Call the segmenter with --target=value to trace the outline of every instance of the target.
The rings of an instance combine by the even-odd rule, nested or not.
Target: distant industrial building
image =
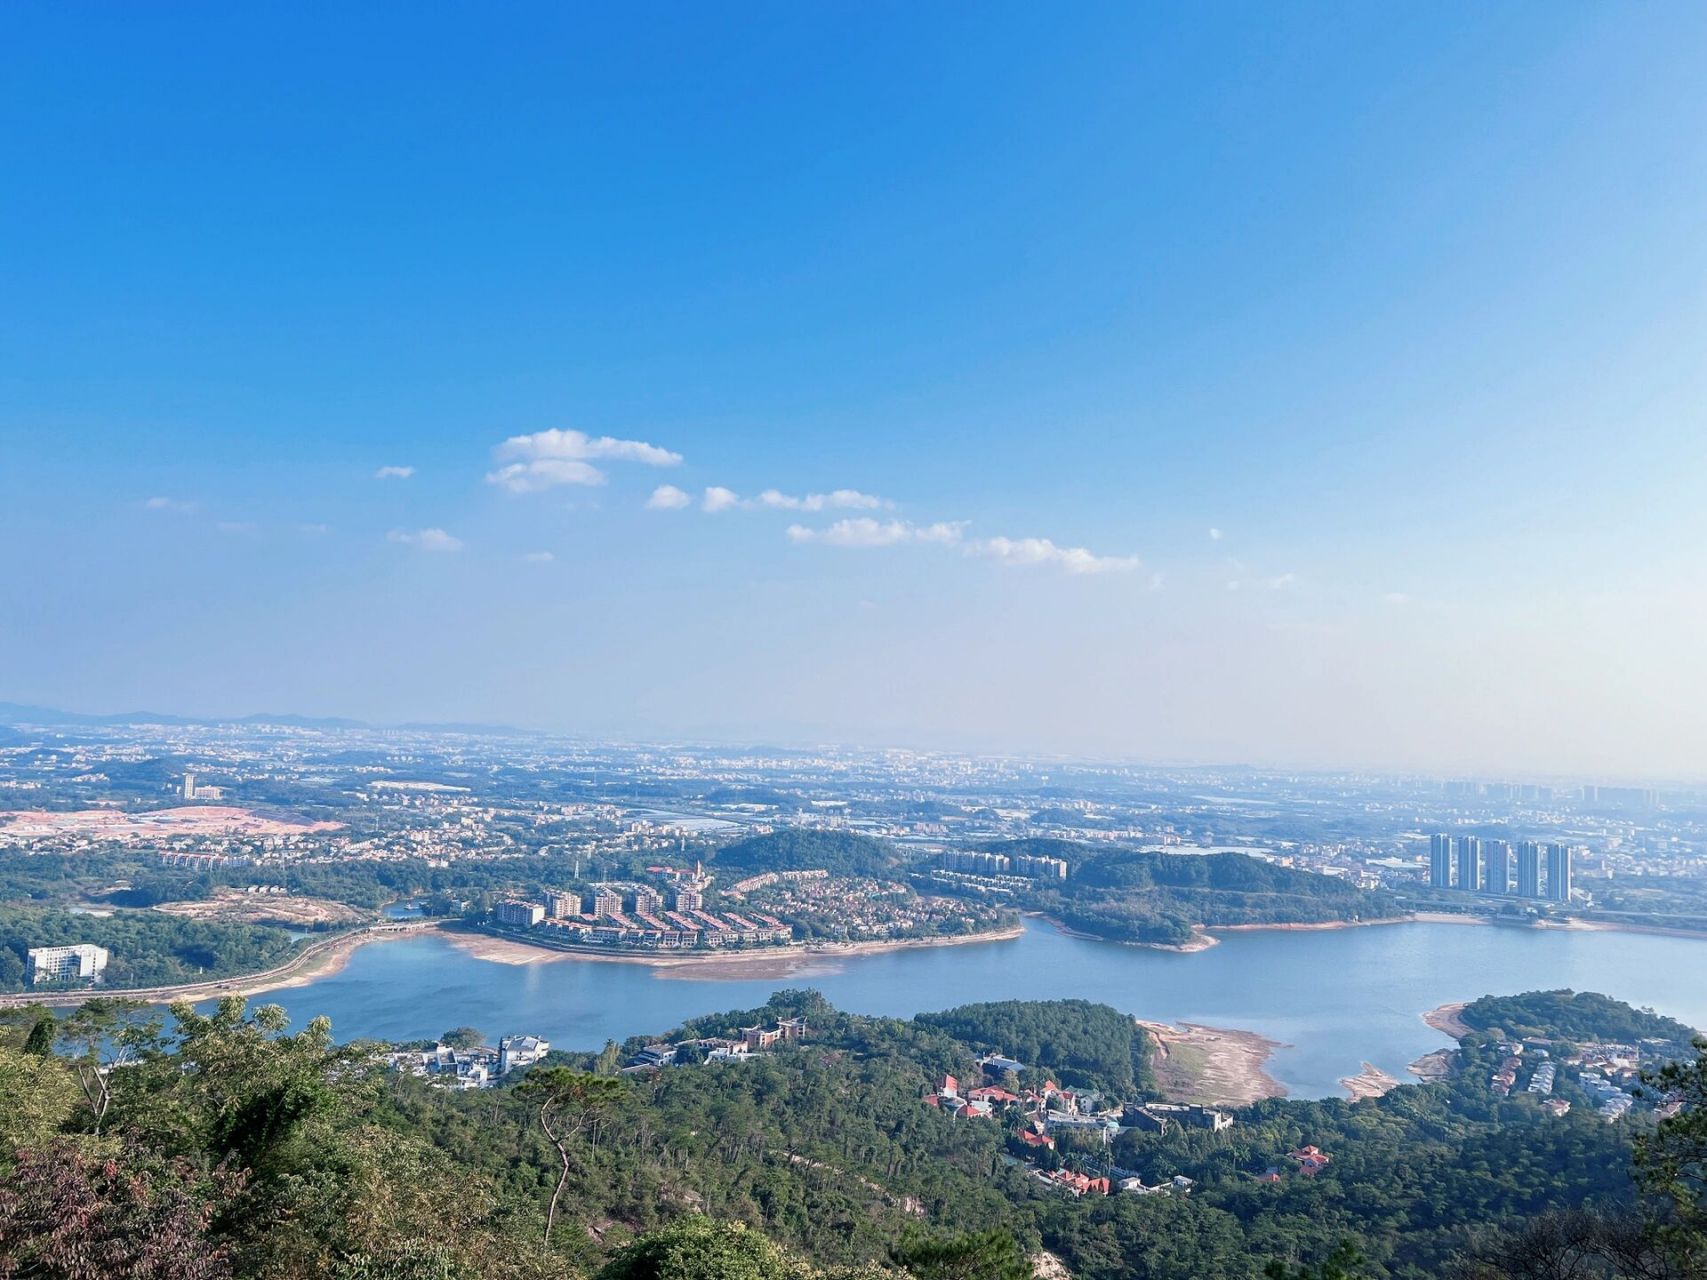
[[[27,979],[33,985],[43,983],[94,980],[100,976],[106,967],[110,957],[107,949],[90,944],[32,948],[27,951]]]
[[[1586,804],[1603,808],[1648,810],[1656,807],[1657,795],[1651,788],[1586,785],[1581,788],[1581,800]]]

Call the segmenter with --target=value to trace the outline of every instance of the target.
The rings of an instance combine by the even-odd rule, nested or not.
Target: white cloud
[[[1238,592],[1241,588],[1241,582],[1237,580],[1231,580],[1226,583],[1226,590],[1230,592]]]
[[[299,523],[296,528],[298,532],[307,535],[324,535],[330,532],[330,526],[325,523],[313,522]]]
[[[1079,575],[1134,571],[1140,567],[1140,557],[1096,555],[1084,547],[1061,547],[1049,539],[1033,537],[1014,539],[999,536],[968,543],[969,553],[992,559],[1003,565],[1016,566],[1041,564],[1059,567],[1069,574]]]
[[[412,465],[386,465],[378,468],[374,473],[373,478],[377,480],[398,479],[407,479],[413,476],[415,469]]]
[[[894,502],[855,489],[845,488],[799,496],[786,494],[774,488],[764,490],[755,498],[743,498],[734,490],[719,485],[705,488],[702,509],[714,514],[737,509],[747,510],[764,509],[815,513],[830,510],[868,510],[893,509]]]
[[[963,539],[967,521],[944,521],[923,525],[900,519],[880,520],[870,517],[849,517],[820,529],[798,524],[788,526],[787,535],[795,543],[817,542],[845,548],[879,548],[907,544],[930,544],[963,547],[966,554],[991,559],[1004,566],[1051,565],[1074,575],[1128,572],[1141,566],[1138,556],[1099,556],[1084,548],[1059,546],[1047,538],[1009,538],[1000,536],[973,540]]]
[[[1410,603],[1411,598],[1408,594],[1396,591],[1386,593],[1382,598],[1386,604],[1401,606]]]
[[[142,506],[148,511],[169,512],[179,514],[189,514],[197,510],[197,504],[193,502],[158,496],[147,499]]]
[[[892,508],[895,503],[854,489],[842,488],[826,493],[811,493],[798,497],[785,494],[775,489],[767,489],[757,497],[757,504],[762,507],[785,510],[815,512],[831,509],[860,509],[871,510]]]
[[[1217,527],[1210,527],[1208,530],[1208,537],[1213,541],[1219,541],[1223,539],[1224,535],[1222,530]]]
[[[258,527],[254,522],[246,521],[231,521],[227,520],[216,522],[216,528],[221,532],[237,535],[252,536],[258,532]]]
[[[439,528],[427,528],[416,531],[392,530],[387,534],[388,541],[430,552],[457,552],[462,550],[464,545],[461,540]]]
[[[713,514],[741,506],[741,500],[735,492],[727,488],[719,486],[711,486],[704,490],[702,505],[704,511]]]
[[[502,486],[514,493],[528,493],[567,484],[596,485],[605,483],[605,473],[591,463],[598,461],[634,462],[654,466],[669,466],[681,463],[681,454],[641,441],[589,436],[577,430],[552,429],[508,438],[496,450],[498,458],[509,462],[486,476],[488,482]]]
[[[606,481],[605,473],[588,463],[576,460],[539,459],[529,462],[513,462],[487,474],[487,482],[499,485],[516,494],[530,493],[566,484],[583,485],[603,485]]]
[[[687,492],[673,485],[665,484],[656,487],[644,506],[649,510],[678,510],[691,505],[692,498]]]
[[[1291,572],[1287,572],[1268,578],[1265,585],[1271,590],[1281,590],[1294,584],[1297,580],[1297,575]]]
[[[551,552],[545,550],[526,552],[522,558],[525,563],[545,564],[554,562],[556,556]]]
[[[951,544],[960,541],[965,522],[942,522],[921,526],[902,520],[880,521],[870,517],[844,518],[821,530],[792,524],[786,532],[790,540],[796,542],[819,541],[829,545],[847,548],[871,548],[892,546],[907,543]]]

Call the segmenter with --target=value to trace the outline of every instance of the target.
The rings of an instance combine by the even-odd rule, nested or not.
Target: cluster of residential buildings
[[[773,1025],[758,1024],[741,1028],[734,1036],[692,1038],[677,1042],[659,1042],[646,1044],[621,1070],[621,1074],[647,1074],[688,1061],[719,1062],[742,1061],[757,1053],[766,1051],[781,1043],[803,1041],[807,1035],[807,1019],[802,1017],[780,1019]]]
[[[1524,1093],[1539,1100],[1541,1107],[1556,1118],[1570,1113],[1571,1101],[1554,1096],[1561,1064],[1576,1068],[1575,1083],[1595,1107],[1597,1114],[1610,1123],[1621,1119],[1639,1105],[1650,1105],[1660,1119],[1676,1112],[1681,1105],[1676,1098],[1656,1098],[1643,1087],[1643,1064],[1661,1062],[1684,1054],[1681,1047],[1664,1040],[1645,1041],[1638,1045],[1596,1041],[1581,1046],[1575,1056],[1562,1061],[1551,1056],[1551,1041],[1533,1038],[1502,1042],[1494,1047],[1501,1056],[1500,1065],[1490,1074],[1489,1089],[1499,1097],[1510,1097],[1524,1068],[1534,1062]]]
[[[778,945],[793,941],[793,929],[779,918],[762,912],[712,912],[704,909],[704,883],[696,880],[676,885],[667,896],[657,888],[643,884],[598,883],[583,891],[556,891],[545,894],[543,903],[510,898],[495,905],[492,919],[502,927],[534,931],[547,944],[591,945],[654,950],[713,948],[736,945]]]
[[[31,948],[26,951],[26,979],[32,986],[44,984],[99,981],[111,957],[106,948],[90,944],[68,945]]]
[[[936,858],[937,865],[945,869],[985,876],[1004,876],[1009,875],[1038,880],[1065,880],[1069,874],[1066,860],[1049,856],[1009,855],[983,851],[950,849],[939,853]]]
[[[1055,1137],[1064,1132],[1092,1133],[1107,1143],[1125,1129],[1162,1133],[1172,1128],[1201,1128],[1220,1133],[1234,1124],[1231,1114],[1212,1107],[1154,1102],[1105,1105],[1102,1095],[1096,1091],[1065,1089],[1051,1081],[1034,1088],[1027,1087],[1014,1091],[997,1084],[983,1083],[963,1090],[956,1076],[945,1075],[934,1091],[924,1094],[924,1104],[963,1118],[991,1118],[1003,1115],[1017,1123],[1017,1140],[1024,1146],[1053,1148]],[[985,1075],[1000,1078],[1024,1069],[1024,1064],[996,1053],[977,1060]]]
[[[394,1069],[425,1078],[437,1085],[460,1089],[486,1088],[513,1072],[532,1066],[545,1058],[551,1047],[548,1041],[533,1035],[512,1035],[501,1038],[496,1047],[486,1046],[459,1048],[440,1043],[427,1050],[407,1050],[390,1053],[386,1057]]]
[[[1496,895],[1507,895],[1565,903],[1571,901],[1573,847],[1560,843],[1520,842],[1436,833],[1430,838],[1429,883],[1432,888]]]

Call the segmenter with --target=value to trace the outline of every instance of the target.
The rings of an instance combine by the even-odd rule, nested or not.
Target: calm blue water
[[[1150,1019],[1254,1030],[1290,1046],[1275,1053],[1268,1070],[1297,1097],[1341,1096],[1338,1080],[1368,1060],[1405,1080],[1408,1062],[1450,1041],[1421,1022],[1419,1014],[1449,1001],[1549,987],[1599,991],[1707,1028],[1707,940],[1624,933],[1544,931],[1422,923],[1316,932],[1231,933],[1208,951],[1183,955],[1066,937],[1047,925],[1031,921],[1022,937],[1009,941],[893,952],[813,963],[782,979],[719,978],[716,966],[672,971],[637,965],[569,960],[513,965],[478,960],[432,935],[362,947],[338,975],[259,998],[284,1005],[297,1020],[326,1013],[340,1038],[421,1039],[464,1024],[495,1036],[515,1031],[543,1035],[559,1047],[590,1049],[635,1034],[662,1032],[697,1014],[757,1006],[778,988],[812,986],[841,1009],[903,1017],[983,999],[1083,997]]]

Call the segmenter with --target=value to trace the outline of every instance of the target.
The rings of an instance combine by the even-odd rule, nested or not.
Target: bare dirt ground
[[[1196,1024],[1174,1025],[1136,1020],[1157,1042],[1151,1061],[1158,1089],[1167,1101],[1238,1106],[1285,1095],[1286,1089],[1266,1073],[1265,1066],[1274,1049],[1286,1046],[1253,1032],[1209,1027]]]
[[[343,904],[327,900],[281,894],[250,894],[237,889],[225,888],[217,891],[212,899],[159,904],[155,909],[173,915],[190,919],[276,924],[297,928],[358,923],[367,918],[365,913]]]
[[[1469,1002],[1460,1001],[1444,1004],[1422,1015],[1424,1022],[1431,1027],[1457,1040],[1471,1033],[1473,1029],[1461,1019],[1461,1014]]]
[[[1342,1078],[1339,1082],[1347,1091],[1352,1101],[1381,1096],[1402,1082],[1398,1079],[1367,1061],[1363,1061],[1363,1071],[1355,1075]]]
[[[1019,926],[976,934],[926,939],[910,939],[842,944],[794,944],[755,951],[619,952],[589,948],[575,951],[531,945],[525,942],[462,929],[446,929],[442,936],[478,959],[509,964],[526,964],[569,960],[648,965],[657,970],[660,977],[754,979],[808,976],[837,972],[840,958],[917,947],[967,944],[1011,939],[1021,932]]]
[[[1440,1049],[1424,1055],[1410,1064],[1408,1070],[1426,1083],[1447,1079],[1453,1075],[1456,1051],[1451,1049]]]
[[[302,822],[275,815],[264,815],[248,808],[208,805],[194,805],[146,812],[128,812],[106,809],[54,812],[31,810],[0,813],[0,834],[16,839],[44,838],[77,835],[93,839],[125,841],[153,840],[165,837],[233,834],[247,836],[291,835],[338,829],[339,824],[328,822]]]

